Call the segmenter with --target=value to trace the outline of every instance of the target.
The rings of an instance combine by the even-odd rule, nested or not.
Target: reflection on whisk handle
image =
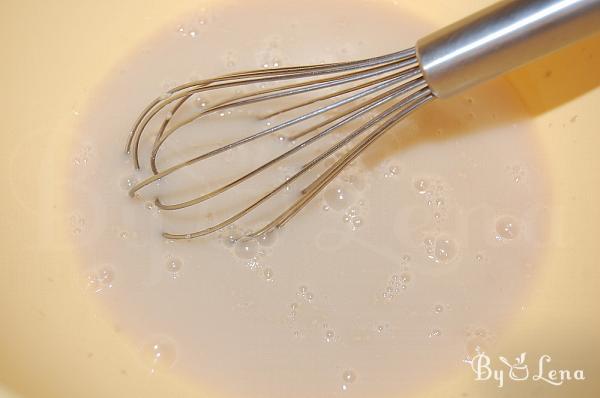
[[[424,75],[430,88],[437,97],[447,97],[471,86],[501,74],[560,48],[600,30],[600,0],[504,0],[420,39],[417,43],[417,52]]]

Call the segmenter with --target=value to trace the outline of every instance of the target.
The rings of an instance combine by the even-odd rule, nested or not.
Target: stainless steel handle
[[[505,0],[491,6],[419,40],[416,45],[417,53],[424,76],[435,95],[439,97],[446,97],[478,83],[503,73],[553,51],[600,30],[600,0]]]

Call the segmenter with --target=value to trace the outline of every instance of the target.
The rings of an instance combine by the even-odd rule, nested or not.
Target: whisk
[[[600,0],[506,0],[493,5],[417,41],[415,47],[390,54],[357,61],[294,67],[283,67],[234,73],[210,79],[191,82],[174,88],[150,103],[136,120],[129,135],[126,148],[136,169],[140,169],[140,140],[152,120],[166,114],[156,134],[148,160],[152,175],[132,187],[129,193],[132,197],[144,188],[189,166],[264,137],[290,130],[294,126],[307,126],[289,138],[294,144],[290,149],[209,192],[182,202],[167,204],[156,198],[155,204],[160,210],[173,211],[194,206],[216,197],[313,145],[317,145],[334,132],[343,136],[332,145],[324,148],[321,153],[300,166],[297,172],[239,211],[219,222],[195,232],[163,233],[167,239],[191,239],[221,230],[246,216],[327,158],[335,158],[334,162],[315,178],[286,209],[265,225],[247,235],[258,237],[284,225],[305,206],[368,147],[393,126],[412,112],[436,98],[444,98],[503,73],[600,30]],[[209,115],[264,102],[274,103],[277,110],[268,114],[265,118],[300,112],[286,120],[190,158],[185,161],[159,170],[157,160],[162,145],[183,126]],[[193,97],[206,92],[221,91],[241,86],[252,88],[250,92],[233,95],[206,108],[196,115],[178,123],[173,121],[177,112]],[[283,105],[283,99],[302,98],[289,105]]]

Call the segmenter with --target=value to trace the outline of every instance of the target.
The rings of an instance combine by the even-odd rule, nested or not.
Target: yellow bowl
[[[209,391],[200,391],[198,386],[175,375],[160,374],[150,377],[138,354],[91,299],[82,294],[74,251],[63,228],[68,181],[65,166],[80,108],[108,74],[133,49],[169,21],[200,5],[198,0],[149,2],[141,0],[89,2],[70,0],[50,2],[25,0],[3,2],[0,6],[1,59],[0,68],[2,124],[0,153],[2,162],[0,173],[5,189],[1,199],[2,240],[0,288],[0,396],[43,397],[165,397],[212,396]],[[530,111],[546,161],[553,194],[550,237],[539,278],[532,291],[527,308],[519,314],[499,343],[499,350],[509,353],[526,351],[536,358],[545,353],[553,355],[555,369],[584,369],[587,380],[557,387],[541,383],[512,384],[500,390],[492,383],[476,382],[467,366],[444,380],[433,381],[421,397],[497,396],[516,397],[543,396],[599,396],[600,353],[598,312],[600,272],[597,228],[600,224],[600,161],[598,155],[600,139],[600,36],[595,36],[508,75]],[[418,2],[403,0],[402,5],[439,27],[492,2],[488,0],[430,0]]]

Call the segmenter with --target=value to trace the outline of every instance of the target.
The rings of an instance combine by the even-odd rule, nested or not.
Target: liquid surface
[[[429,27],[391,2],[309,0],[299,4],[228,2],[210,4],[176,23],[141,47],[101,86],[89,108],[73,150],[73,210],[68,223],[82,257],[83,285],[109,308],[119,329],[128,334],[147,362],[149,372],[178,371],[223,397],[275,397],[392,396],[413,391],[458,369],[477,349],[490,347],[527,300],[527,290],[543,252],[544,232],[548,222],[542,206],[548,202],[541,165],[520,100],[504,80],[495,81],[451,100],[433,102],[391,130],[280,231],[257,239],[245,239],[243,225],[208,237],[186,241],[169,241],[159,235],[164,231],[188,232],[207,212],[193,208],[181,213],[156,210],[153,193],[160,192],[167,202],[190,197],[190,191],[207,186],[206,179],[252,163],[258,149],[244,146],[217,162],[186,171],[129,199],[127,191],[150,173],[146,162],[138,173],[122,150],[133,120],[150,100],[178,83],[231,71],[358,59],[410,47]],[[207,120],[207,140],[221,142],[232,125],[242,132],[268,122],[226,113]],[[194,125],[165,148],[161,166],[196,154]],[[287,144],[272,136],[261,143],[260,153],[267,156]],[[293,163],[275,169],[280,179],[295,171]],[[198,98],[190,105],[200,109],[210,104],[211,98]],[[237,196],[245,198],[263,182],[242,189]],[[291,202],[295,193],[293,186],[279,201]]]

